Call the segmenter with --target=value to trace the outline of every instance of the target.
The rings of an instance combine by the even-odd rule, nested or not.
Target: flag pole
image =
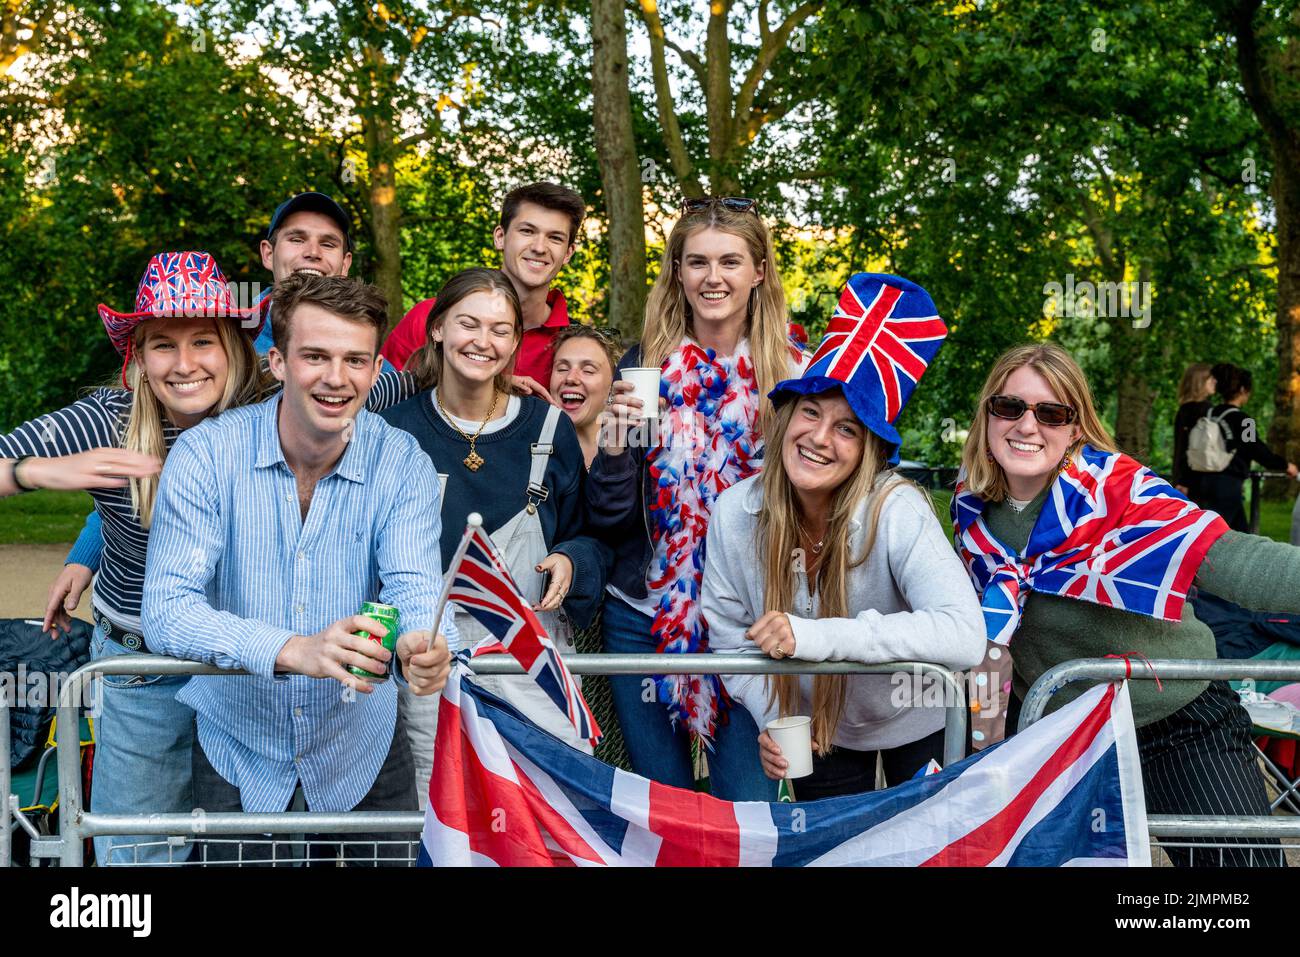
[[[455,571],[463,558],[474,532],[482,528],[483,521],[480,513],[472,512],[467,516],[467,525],[457,549],[446,572],[433,626],[426,650],[431,650],[449,598]]]

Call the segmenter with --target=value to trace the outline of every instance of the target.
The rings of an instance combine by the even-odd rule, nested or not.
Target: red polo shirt
[[[545,388],[549,388],[552,359],[550,344],[559,331],[570,323],[565,296],[559,290],[552,288],[548,293],[546,301],[551,311],[545,323],[540,327],[525,330],[516,357],[514,374],[532,378]],[[381,347],[381,353],[387,361],[399,370],[404,368],[411,355],[426,342],[428,316],[435,302],[433,298],[417,303],[394,328]]]

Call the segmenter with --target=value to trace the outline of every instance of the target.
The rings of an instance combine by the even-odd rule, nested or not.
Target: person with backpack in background
[[[1192,486],[1197,480],[1197,473],[1190,468],[1187,456],[1190,433],[1197,423],[1209,413],[1213,404],[1210,400],[1216,391],[1217,385],[1210,363],[1191,363],[1185,371],[1178,390],[1178,405],[1174,426],[1172,476],[1172,484],[1183,494],[1193,498]]]
[[[1297,466],[1271,450],[1258,439],[1256,422],[1241,410],[1253,391],[1253,379],[1249,371],[1228,363],[1214,365],[1211,371],[1225,402],[1216,406],[1193,427],[1189,436],[1187,458],[1195,479],[1190,496],[1201,508],[1218,512],[1233,530],[1245,532],[1249,530],[1241,492],[1253,461],[1272,471],[1285,471],[1292,478],[1297,477]]]

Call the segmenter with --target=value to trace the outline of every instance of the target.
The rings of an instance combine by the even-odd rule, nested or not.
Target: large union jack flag
[[[483,626],[493,637],[474,649],[475,655],[502,650],[516,658],[536,683],[568,718],[580,736],[595,745],[602,734],[577,684],[538,618],[519,591],[492,540],[479,526],[467,526],[456,560],[447,574],[451,583],[447,599],[456,603]]]
[[[946,336],[947,329],[926,292],[905,279],[889,275],[857,274],[846,284],[824,336],[803,377],[821,376],[847,383],[853,380],[856,389],[878,390],[883,418],[891,424],[897,417]]]
[[[965,490],[964,476],[959,481],[951,507],[957,546],[981,598],[988,640],[1008,645],[1016,629],[1029,590],[1089,601],[1169,621],[1180,621],[1185,597],[1206,554],[1228,527],[1219,514],[1198,508],[1157,475],[1126,455],[1101,451],[1085,444],[1054,482],[1021,556],[993,536],[983,517],[986,500]]]
[[[607,765],[541,731],[509,704],[463,681],[455,668],[440,701],[433,772],[418,864],[430,866],[1150,866],[1150,849],[1137,747],[1126,685],[1099,685],[1007,741],[956,764],[888,789],[805,803],[733,802],[656,782]]]

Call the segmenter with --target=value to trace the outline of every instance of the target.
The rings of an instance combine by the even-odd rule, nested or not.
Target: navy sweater
[[[503,526],[528,504],[527,487],[531,464],[530,446],[538,439],[549,406],[534,397],[523,397],[519,414],[507,427],[479,438],[474,446],[486,462],[476,473],[462,464],[470,446],[435,410],[430,390],[380,413],[387,422],[412,434],[432,461],[437,472],[449,475],[441,512],[442,524],[441,549],[444,572],[452,560],[471,512],[480,512],[489,535]],[[550,493],[537,509],[548,550],[566,555],[574,565],[573,581],[563,607],[576,628],[587,628],[599,606],[605,586],[608,548],[583,533],[585,462],[572,420],[561,414],[543,481]]]

